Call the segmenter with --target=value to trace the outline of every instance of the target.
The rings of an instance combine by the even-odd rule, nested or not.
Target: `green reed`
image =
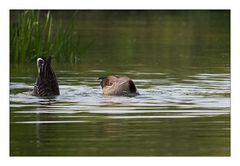
[[[66,25],[63,26],[63,24],[60,20],[59,22],[54,21],[50,11],[44,13],[39,11],[30,10],[26,11],[18,11],[15,18],[11,19],[10,24],[10,61],[13,63],[23,63],[31,61],[36,60],[37,57],[43,57],[52,56],[56,61],[61,62],[68,62],[75,63],[79,61],[79,55],[82,51],[78,46],[80,37],[74,31],[74,24]]]

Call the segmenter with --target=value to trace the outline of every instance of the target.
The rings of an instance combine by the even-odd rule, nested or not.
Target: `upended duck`
[[[101,80],[100,84],[102,88],[104,96],[105,95],[115,95],[130,96],[134,96],[139,95],[139,94],[136,87],[134,83],[129,77],[125,76],[108,76],[106,77],[99,77],[100,81]]]
[[[38,57],[37,62],[38,76],[32,93],[34,96],[45,97],[55,96],[60,94],[59,89],[59,88],[56,76],[51,66],[51,57],[47,58],[49,59],[39,58]]]

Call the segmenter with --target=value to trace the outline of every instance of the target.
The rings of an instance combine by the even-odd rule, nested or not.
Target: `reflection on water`
[[[124,73],[133,78],[141,95],[134,97],[103,96],[102,91],[99,85],[98,75],[102,75],[106,72],[99,70],[85,71],[93,77],[86,77],[84,72],[78,73],[74,76],[72,72],[63,71],[59,71],[59,78],[61,95],[51,99],[41,98],[30,95],[33,85],[32,83],[23,83],[22,80],[31,78],[22,78],[21,76],[11,77],[10,91],[11,113],[11,151],[12,155],[225,155],[229,154],[229,144],[230,124],[229,120],[230,108],[230,81],[229,74],[211,74],[207,73],[190,75],[184,79],[180,80],[176,74],[174,78],[164,73],[151,73],[156,77],[153,79],[144,79],[150,73],[126,72]]]

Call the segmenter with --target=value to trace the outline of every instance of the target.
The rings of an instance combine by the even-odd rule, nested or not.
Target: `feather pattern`
[[[129,77],[125,76],[109,76],[105,77],[100,77],[99,79],[101,80],[100,84],[103,90],[103,94],[106,95],[118,95],[131,96],[135,96],[139,94],[136,87],[134,83]]]
[[[51,57],[47,60],[43,58],[38,58],[37,61],[38,75],[33,91],[33,95],[42,97],[55,96],[60,94],[59,89],[59,88],[56,76],[51,66]]]

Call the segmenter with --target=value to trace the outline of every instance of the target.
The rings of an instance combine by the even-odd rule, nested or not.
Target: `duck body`
[[[134,83],[129,77],[125,76],[108,76],[106,77],[100,77],[99,79],[101,80],[100,84],[103,90],[103,94],[106,95],[111,95],[128,96],[134,96],[139,95],[139,94],[136,87]]]
[[[33,90],[32,95],[42,97],[47,97],[56,96],[60,94],[57,79],[53,70],[51,66],[51,57],[47,60],[43,58],[38,58],[37,60],[38,76]]]

